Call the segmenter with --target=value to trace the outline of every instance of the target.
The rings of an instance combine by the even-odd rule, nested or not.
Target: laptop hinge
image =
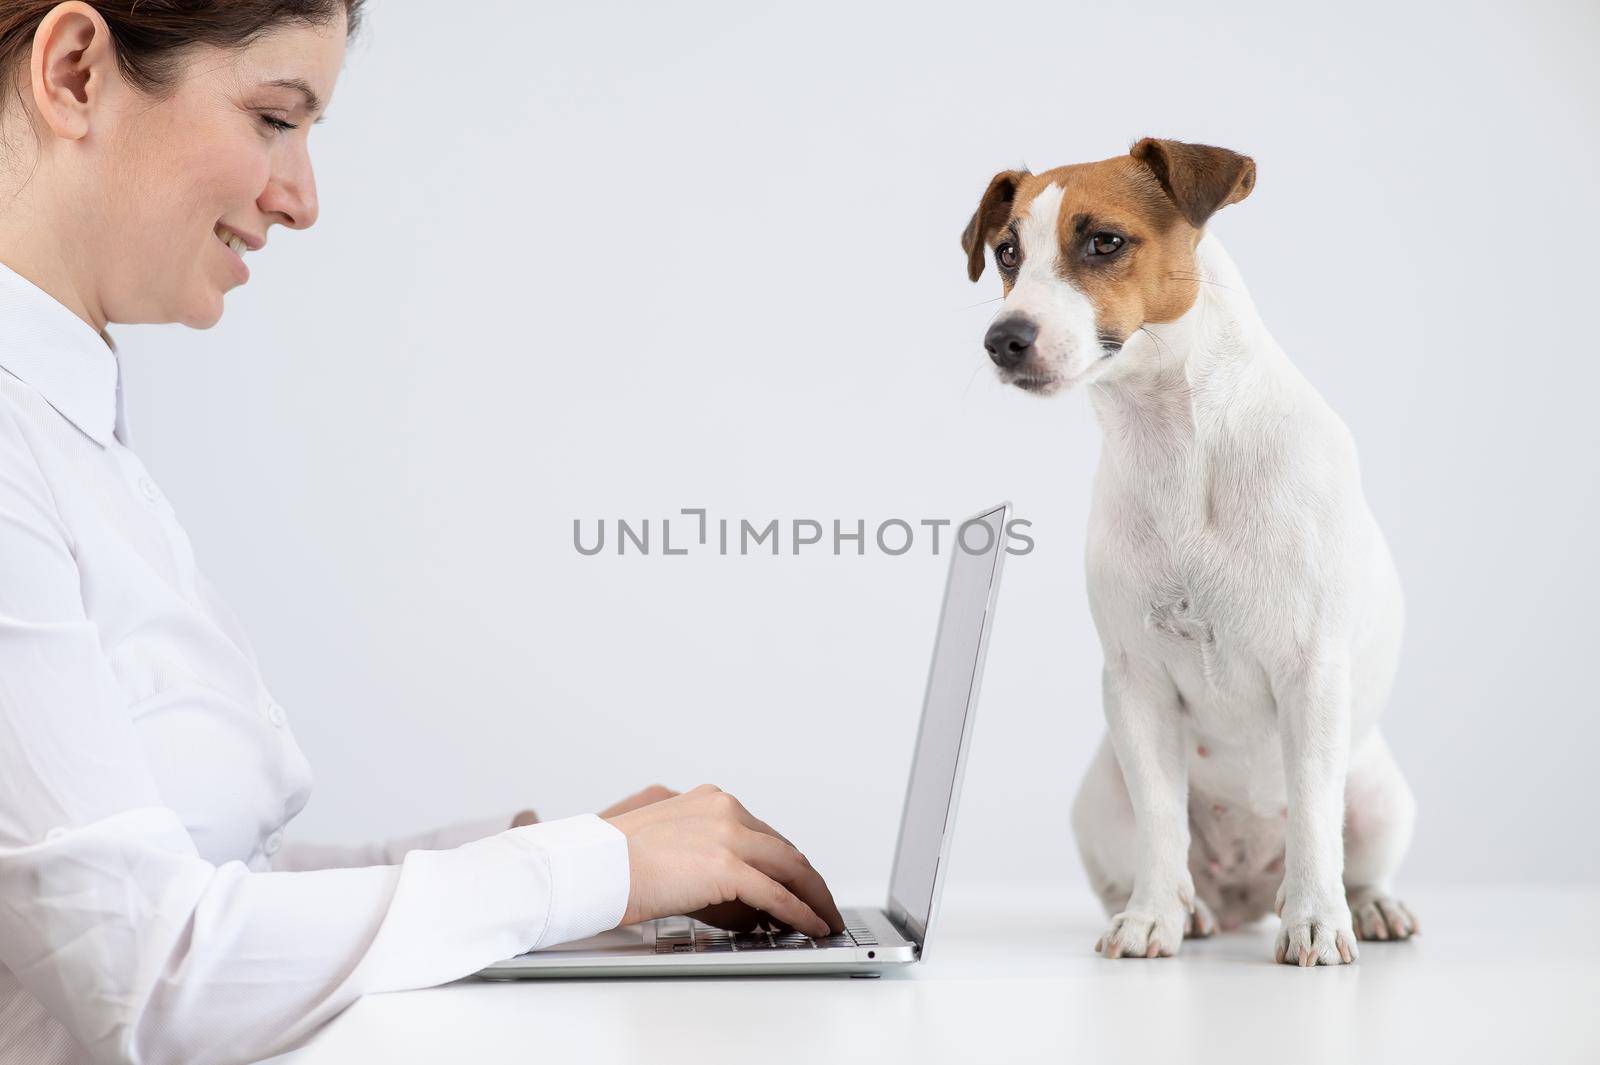
[[[922,937],[915,933],[905,912],[891,902],[884,909],[884,913],[895,930],[908,942],[912,944],[920,958],[922,946]]]

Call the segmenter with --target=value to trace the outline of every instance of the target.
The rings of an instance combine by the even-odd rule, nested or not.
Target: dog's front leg
[[[1304,965],[1349,963],[1358,955],[1351,915],[1342,887],[1344,790],[1349,758],[1350,702],[1350,666],[1343,659],[1313,657],[1312,662],[1275,684],[1287,793],[1287,816],[1284,876],[1277,895],[1276,909],[1283,922],[1276,943],[1276,961]]]
[[[1193,909],[1194,885],[1186,862],[1190,844],[1187,809],[1187,773],[1176,690],[1157,664],[1131,662],[1125,654],[1108,661],[1103,674],[1103,699],[1110,735],[1134,811],[1136,846],[1136,864],[1132,894],[1124,911],[1116,915],[1095,948],[1108,958],[1172,956],[1183,941],[1185,918]]]

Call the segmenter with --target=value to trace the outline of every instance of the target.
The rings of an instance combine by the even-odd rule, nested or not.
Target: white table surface
[[[566,979],[505,983],[468,980],[426,990],[371,996],[356,1003],[302,1048],[273,1060],[281,1065],[438,1062],[728,1063],[945,1062],[953,1063],[1105,1061],[1332,1062],[1600,1062],[1600,967],[1595,944],[1600,888],[1506,888],[1403,891],[1425,931],[1411,943],[1364,943],[1356,966],[1305,970],[1271,963],[1275,918],[1246,930],[1188,942],[1176,959],[1107,961],[1091,951],[1103,919],[1089,900],[1023,902],[987,891],[947,893],[925,962],[879,979],[821,977]],[[835,892],[848,905],[873,897]]]

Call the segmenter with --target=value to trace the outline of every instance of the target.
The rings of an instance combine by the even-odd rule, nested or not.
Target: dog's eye
[[[1090,255],[1104,256],[1113,254],[1124,246],[1125,242],[1123,237],[1108,233],[1098,233],[1093,235],[1090,242]]]
[[[1007,240],[996,247],[996,260],[1000,268],[1009,272],[1015,270],[1020,264],[1020,253],[1015,243]]]

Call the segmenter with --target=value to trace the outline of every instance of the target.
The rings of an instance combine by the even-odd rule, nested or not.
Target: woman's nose
[[[258,202],[262,212],[293,229],[305,229],[314,224],[318,216],[319,208],[314,176],[308,163],[282,175],[274,175]]]

